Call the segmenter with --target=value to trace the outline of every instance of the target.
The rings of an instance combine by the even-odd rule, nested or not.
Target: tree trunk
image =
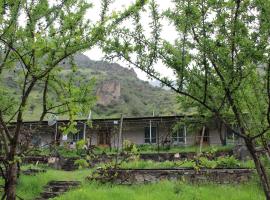
[[[7,172],[8,172],[7,177],[7,181],[6,190],[7,200],[16,200],[16,190],[17,174],[17,164],[15,162],[11,162],[13,163],[9,164]]]
[[[266,198],[266,200],[270,200],[270,186],[269,181],[265,168],[262,163],[258,155],[257,155],[255,147],[253,142],[248,137],[245,141],[247,148],[248,149],[255,164],[256,169],[259,177],[261,181]]]
[[[8,163],[9,163],[6,171],[7,171],[5,187],[6,192],[7,200],[16,200],[16,191],[17,175],[18,171],[17,162],[15,161],[15,157],[17,149],[18,137],[16,141],[17,142],[12,141],[11,144],[9,153],[7,157],[7,159]]]
[[[222,133],[222,126],[223,126],[222,122],[218,122],[218,128],[220,139],[222,146],[226,146],[227,145],[226,136],[226,135]]]

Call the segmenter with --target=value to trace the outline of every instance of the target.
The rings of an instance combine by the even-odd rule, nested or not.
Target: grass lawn
[[[71,191],[60,197],[56,198],[56,200],[76,200],[81,199],[88,200],[263,200],[264,198],[262,191],[255,185],[250,184],[248,185],[194,185],[184,184],[173,182],[165,181],[155,184],[144,185],[136,186],[121,186],[101,185],[94,183],[87,183],[82,187],[78,189]]]
[[[26,200],[30,200],[34,199],[39,196],[39,195],[42,191],[44,186],[50,181],[55,180],[75,180],[84,181],[86,176],[88,176],[90,172],[89,173],[89,169],[87,170],[80,170],[73,172],[69,172],[57,170],[47,169],[49,170],[45,173],[41,173],[35,176],[29,176],[21,175],[18,181],[17,192],[17,193],[22,199]],[[0,178],[0,180],[0,185],[2,182]],[[1,190],[0,192],[0,197],[1,195]]]
[[[81,199],[86,200],[159,200],[224,200],[263,200],[264,198],[263,193],[255,182],[244,185],[216,185],[212,184],[202,185],[193,185],[185,183],[181,183],[165,181],[155,184],[127,186],[107,185],[101,185],[97,183],[91,183],[85,180],[85,177],[91,173],[91,170],[80,170],[73,172],[68,172],[53,170],[49,169],[46,173],[42,173],[36,176],[26,176],[22,175],[18,183],[17,192],[19,196],[26,200],[31,200],[37,197],[42,190],[43,186],[52,180],[77,180],[82,181],[83,185],[79,188],[71,191],[55,199],[58,200],[77,200]]]

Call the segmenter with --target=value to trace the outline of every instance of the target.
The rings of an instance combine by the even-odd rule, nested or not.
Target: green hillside
[[[158,87],[154,87],[147,82],[139,79],[133,69],[125,68],[115,63],[111,64],[103,61],[93,61],[83,54],[75,55],[75,62],[79,68],[77,72],[77,75],[86,81],[90,80],[92,78],[96,79],[95,91],[92,92],[99,97],[98,98],[96,105],[92,110],[93,118],[110,117],[119,117],[122,112],[127,117],[144,116],[159,115],[169,115],[176,114],[178,109],[176,102],[176,96],[171,92]],[[42,95],[39,88],[36,88],[31,97],[25,120],[38,120],[41,112],[41,107],[40,102]],[[16,93],[16,86],[14,83],[14,74],[10,73],[5,75],[5,81],[10,89]],[[65,74],[71,71],[70,66],[63,61],[65,68],[61,73]],[[59,116],[59,118],[65,118],[65,116]]]

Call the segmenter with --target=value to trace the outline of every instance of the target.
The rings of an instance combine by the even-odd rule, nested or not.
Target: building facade
[[[160,145],[178,145],[187,146],[198,145],[201,141],[206,145],[221,145],[222,143],[221,136],[226,140],[226,144],[232,144],[239,143],[240,141],[231,130],[226,129],[224,126],[218,127],[216,121],[211,121],[205,125],[193,119],[192,129],[189,125],[181,124],[178,123],[188,116],[157,116],[155,117],[143,117],[123,118],[123,121],[119,118],[103,119],[93,119],[90,124],[85,120],[77,120],[77,133],[73,134],[63,135],[61,127],[66,126],[69,121],[67,120],[60,120],[53,124],[47,122],[49,121],[37,122],[25,122],[22,131],[31,135],[31,143],[36,146],[46,146],[56,142],[60,144],[67,143],[69,144],[74,143],[79,140],[85,140],[89,146],[101,146],[112,147],[122,146],[124,141],[128,140],[137,145],[149,144]]]

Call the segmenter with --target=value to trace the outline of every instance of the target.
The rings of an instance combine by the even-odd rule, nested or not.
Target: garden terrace
[[[223,184],[235,184],[247,182],[250,180],[255,171],[252,169],[200,169],[199,171],[192,169],[183,168],[181,169],[122,169],[116,170],[117,176],[116,174],[115,183],[124,184],[134,184],[153,183],[158,182],[162,180],[185,180],[192,183],[210,183],[208,182]]]
[[[124,200],[128,199],[133,200],[143,200],[147,198],[147,200],[162,200],[166,199],[175,200],[188,200],[192,199],[215,200],[217,199],[222,200],[229,200],[227,199],[240,200],[246,199],[255,200],[263,200],[264,198],[263,193],[259,187],[256,179],[251,179],[248,183],[234,184],[214,184],[210,183],[192,184],[185,181],[167,181],[163,180],[157,183],[152,184],[132,185],[134,186],[100,184],[98,183],[89,181],[85,179],[89,173],[90,170],[79,170],[72,172],[66,172],[59,170],[54,170],[46,168],[47,172],[33,176],[21,175],[18,184],[18,196],[24,199],[31,200],[38,198],[48,183],[52,181],[80,181],[81,185],[77,189],[73,189],[54,199],[57,200],[73,200],[82,199],[105,200]],[[27,165],[22,167],[26,169]],[[1,178],[0,183],[1,185]]]

